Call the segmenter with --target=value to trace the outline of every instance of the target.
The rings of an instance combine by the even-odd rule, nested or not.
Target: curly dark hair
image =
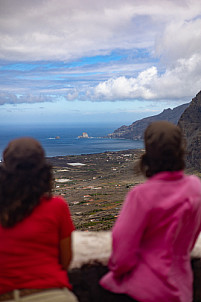
[[[142,155],[140,162],[140,170],[146,177],[150,177],[160,172],[169,171],[177,171],[185,169],[185,162],[184,158],[185,154],[185,143],[182,131],[179,127],[169,122],[165,121],[158,121],[150,124],[146,129],[144,134],[145,150],[145,154]]]
[[[29,215],[30,215],[33,210],[40,202],[41,197],[45,195],[48,200],[51,196],[52,186],[52,168],[50,164],[45,161],[44,151],[39,143],[35,140],[31,138],[22,138],[11,141],[4,151],[3,156],[3,161],[0,166],[0,222],[3,227],[12,227]]]

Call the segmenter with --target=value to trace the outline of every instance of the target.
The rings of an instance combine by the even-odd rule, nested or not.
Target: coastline
[[[63,196],[68,202],[74,223],[77,230],[91,231],[106,230],[110,230],[112,227],[117,217],[122,204],[127,193],[130,188],[135,185],[140,183],[145,179],[141,176],[136,176],[133,171],[134,163],[140,156],[143,152],[142,148],[129,150],[89,154],[49,157],[48,161],[52,164],[55,182],[53,194]]]

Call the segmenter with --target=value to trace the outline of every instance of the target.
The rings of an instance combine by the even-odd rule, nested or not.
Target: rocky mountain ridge
[[[180,118],[178,124],[182,129],[186,138],[187,150],[187,167],[189,168],[193,168],[200,172],[201,172],[201,91],[195,96],[197,97],[193,98],[190,104],[183,113]]]
[[[183,104],[172,109],[169,108],[164,110],[163,112],[157,115],[141,119],[134,122],[131,125],[127,126],[122,126],[114,131],[112,134],[108,134],[109,139],[110,138],[118,138],[129,139],[134,140],[143,139],[144,130],[145,130],[149,123],[154,122],[152,121],[164,120],[177,124],[179,119],[180,118],[182,114],[189,105],[189,103],[185,104]]]

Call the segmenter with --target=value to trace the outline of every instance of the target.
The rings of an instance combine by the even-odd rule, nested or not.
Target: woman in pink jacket
[[[184,144],[181,131],[178,127],[168,122],[163,121],[150,124],[145,132],[145,145],[146,151],[141,160],[141,170],[148,180],[144,183],[133,188],[128,194],[112,232],[113,242],[113,248],[109,263],[109,272],[101,279],[100,283],[105,289],[115,293],[127,295],[127,299],[145,302],[191,302],[193,278],[190,261],[190,253],[201,230],[201,183],[198,177],[185,175],[183,171],[184,167]]]

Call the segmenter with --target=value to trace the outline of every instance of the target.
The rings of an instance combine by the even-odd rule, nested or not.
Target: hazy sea
[[[0,127],[0,156],[2,159],[2,152],[7,145],[9,141],[15,138],[25,136],[29,136],[33,137],[38,140],[39,140],[45,150],[47,157],[87,154],[100,153],[108,151],[118,151],[130,149],[139,149],[143,148],[143,141],[137,141],[121,139],[112,139],[104,138],[107,134],[111,133],[120,126],[116,125],[101,125],[97,124],[89,125],[58,125],[60,124],[53,125],[49,125],[5,125]],[[82,135],[83,132],[87,132],[90,138],[88,139],[78,139],[78,136]],[[59,136],[59,139],[55,138]]]

